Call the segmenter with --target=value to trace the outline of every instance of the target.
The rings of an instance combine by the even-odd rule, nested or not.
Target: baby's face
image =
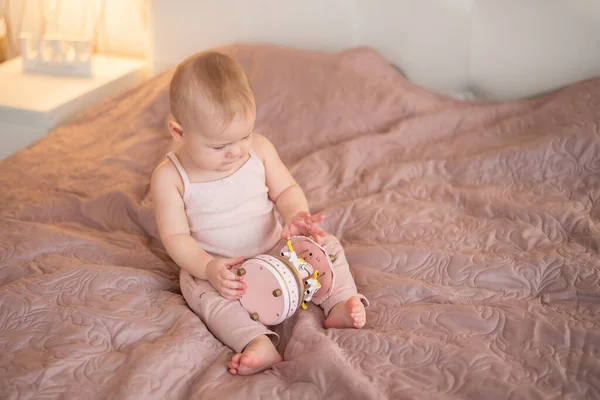
[[[197,132],[189,133],[186,138],[184,146],[186,146],[191,158],[198,167],[204,170],[211,171],[225,171],[232,170],[240,166],[247,158],[252,145],[252,133],[255,121],[255,114],[247,116],[241,115],[236,116],[222,134],[211,135],[207,135]]]

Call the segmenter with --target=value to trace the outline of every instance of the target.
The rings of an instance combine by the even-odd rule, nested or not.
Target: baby
[[[231,374],[249,375],[269,368],[283,360],[276,348],[279,338],[277,334],[251,318],[238,300],[246,291],[244,280],[230,269],[257,254],[278,254],[288,238],[297,235],[310,237],[336,257],[333,266],[336,277],[336,284],[330,296],[321,305],[326,316],[324,328],[361,328],[365,325],[368,300],[358,293],[342,248],[337,239],[321,230],[317,225],[325,216],[310,214],[305,195],[280,159],[276,150],[267,138],[253,132],[256,115],[255,99],[245,72],[232,58],[214,51],[207,51],[189,57],[176,68],[170,84],[170,104],[172,116],[168,123],[169,132],[181,145],[175,153],[170,152],[153,173],[151,187],[158,230],[166,251],[180,268],[181,291],[190,308],[197,314],[216,338],[236,352],[227,366]]]

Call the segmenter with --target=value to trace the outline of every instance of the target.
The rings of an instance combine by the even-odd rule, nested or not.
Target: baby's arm
[[[296,213],[303,211],[308,212],[309,210],[308,203],[303,191],[297,183],[281,160],[275,148],[269,140],[262,135],[254,134],[253,143],[254,150],[264,163],[266,176],[266,183],[269,190],[269,198],[276,204],[277,208],[286,224],[290,222]]]
[[[224,297],[230,299],[235,299],[242,295],[246,286],[240,281],[244,280],[231,271],[231,267],[243,262],[243,257],[231,258],[214,258],[201,248],[191,235],[182,197],[183,185],[176,169],[169,161],[165,161],[156,168],[151,181],[151,190],[153,198],[156,221],[161,240],[168,254],[180,267],[199,279],[208,280],[217,291]]]
[[[180,190],[183,192],[183,185],[176,169],[169,161],[164,161],[154,171],[151,182],[151,192],[153,197],[155,217],[161,240],[167,252],[180,267],[199,279],[207,280],[206,267],[213,257],[203,250],[191,235],[185,211],[183,199]]]
[[[265,137],[254,133],[254,149],[264,163],[266,176],[266,184],[269,190],[269,197],[275,204],[285,223],[284,231],[284,235],[291,234],[301,234],[314,237],[318,242],[320,237],[326,234],[315,224],[325,218],[321,215],[313,216],[310,215],[307,199],[304,193],[280,158],[273,144]],[[289,232],[292,227],[295,232]]]

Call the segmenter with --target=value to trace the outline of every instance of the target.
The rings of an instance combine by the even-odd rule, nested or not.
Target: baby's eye
[[[221,146],[219,147],[214,147],[213,149],[217,151],[222,151],[225,147],[226,146]]]

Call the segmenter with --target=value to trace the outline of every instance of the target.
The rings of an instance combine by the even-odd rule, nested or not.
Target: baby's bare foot
[[[231,374],[247,375],[251,375],[269,368],[283,360],[270,339],[265,335],[261,335],[250,342],[242,352],[233,356],[232,360],[228,363],[228,369]]]
[[[366,322],[366,312],[363,304],[359,297],[355,296],[349,299],[345,302],[341,302],[335,305],[331,310],[328,317],[324,323],[324,328],[362,328]]]

